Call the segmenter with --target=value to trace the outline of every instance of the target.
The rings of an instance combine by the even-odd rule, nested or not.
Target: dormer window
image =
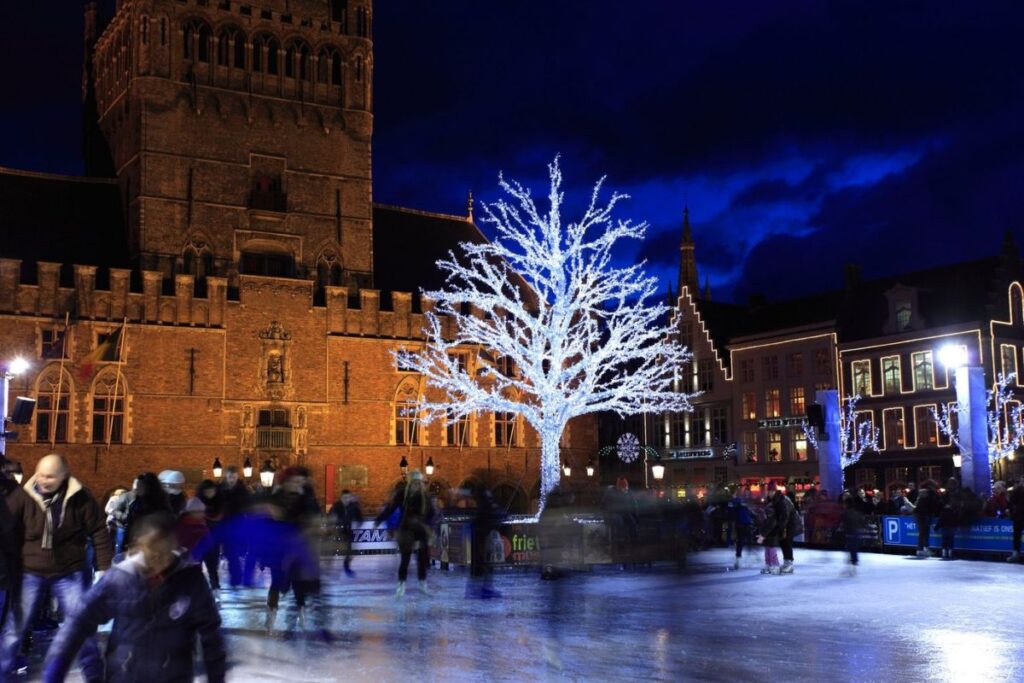
[[[911,328],[912,310],[910,302],[902,302],[897,305],[895,314],[897,331],[904,331]]]

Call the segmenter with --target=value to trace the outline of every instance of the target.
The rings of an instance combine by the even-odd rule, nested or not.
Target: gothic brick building
[[[400,477],[399,461],[418,468],[432,458],[437,490],[482,478],[515,510],[527,510],[537,493],[539,446],[535,434],[512,416],[475,415],[463,423],[421,425],[415,407],[424,388],[419,377],[393,369],[391,351],[422,343],[423,312],[429,304],[416,292],[441,285],[434,261],[460,241],[485,239],[472,222],[472,206],[464,218],[372,204],[371,174],[373,44],[370,0],[267,0],[252,4],[230,0],[118,0],[114,16],[102,26],[93,2],[86,9],[83,85],[86,179],[0,170],[0,221],[6,238],[0,256],[0,355],[35,358],[30,374],[14,381],[11,394],[37,397],[37,415],[8,453],[29,468],[51,449],[68,455],[77,474],[98,491],[127,483],[141,470],[181,469],[192,484],[211,475],[212,464],[304,464],[316,474],[319,494],[330,497],[346,486],[379,503]],[[581,465],[596,451],[594,422],[582,420],[570,426],[564,457]]]

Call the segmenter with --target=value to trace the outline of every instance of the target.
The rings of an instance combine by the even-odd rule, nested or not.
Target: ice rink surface
[[[890,555],[864,554],[856,577],[843,577],[843,553],[797,549],[794,575],[761,576],[759,552],[746,557],[739,571],[732,571],[732,551],[722,549],[692,555],[688,570],[681,574],[668,566],[624,571],[607,568],[545,582],[534,571],[497,572],[495,582],[500,599],[467,598],[466,572],[430,570],[428,596],[417,592],[414,579],[404,599],[394,598],[396,556],[365,556],[354,560],[355,579],[343,577],[339,563],[325,562],[325,600],[330,643],[285,627],[295,623],[290,596],[283,597],[275,636],[264,634],[265,591],[251,588],[223,592],[222,610],[231,664],[229,680],[261,682],[402,681],[674,681],[979,682],[1024,681],[1024,566],[998,562],[922,560]]]

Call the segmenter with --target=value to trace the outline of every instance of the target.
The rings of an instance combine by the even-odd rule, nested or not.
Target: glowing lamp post
[[[960,462],[961,484],[984,497],[991,495],[991,465],[989,457],[987,414],[987,398],[984,372],[982,367],[969,364],[966,348],[959,345],[948,345],[941,348],[938,354],[940,362],[948,369],[954,370],[956,396],[958,405],[958,438],[960,446]],[[954,466],[958,465],[954,455]]]
[[[266,460],[260,471],[260,484],[266,489],[272,488],[275,475],[275,470],[271,464],[270,460]]]
[[[16,357],[7,363],[0,373],[2,377],[2,396],[0,396],[0,456],[6,456],[6,441],[9,436],[16,436],[13,432],[9,434],[7,430],[9,404],[10,381],[16,376],[24,373],[29,367],[28,361],[20,357]]]
[[[595,473],[595,469],[593,459],[589,459],[586,468],[586,474],[588,478],[592,478]]]
[[[665,471],[665,466],[661,462],[660,455],[656,457],[654,464],[651,467],[651,474],[655,481],[660,482],[664,479]]]
[[[222,462],[216,456],[212,466],[212,473],[215,478],[221,478],[223,471]]]
[[[427,477],[432,476],[435,470],[435,466],[431,455],[428,459],[424,467],[425,473]]]
[[[247,479],[251,477],[253,473],[253,467],[250,458],[247,457],[244,462],[242,470],[243,472],[243,476]]]
[[[571,466],[566,460],[563,464],[562,470],[565,477],[571,477]]]

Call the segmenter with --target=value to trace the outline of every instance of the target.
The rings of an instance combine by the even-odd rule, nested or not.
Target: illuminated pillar
[[[958,416],[958,436],[962,458],[961,475],[961,485],[970,488],[978,495],[988,498],[991,494],[991,466],[988,453],[987,394],[983,368],[974,366],[961,366],[955,369],[955,384],[957,400],[961,407]]]
[[[844,488],[844,476],[841,457],[841,451],[840,424],[841,416],[838,390],[818,390],[816,394],[816,402],[823,407],[824,419],[824,438],[819,434],[817,444],[817,451],[821,489],[827,491],[829,498],[835,501]]]

